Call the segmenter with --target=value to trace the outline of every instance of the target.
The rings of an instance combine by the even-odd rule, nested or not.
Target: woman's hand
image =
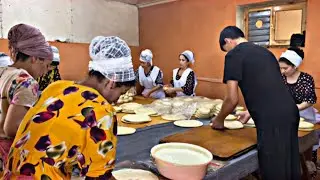
[[[248,112],[250,111],[240,111],[235,114],[238,116],[238,120],[243,124],[246,124],[249,120],[251,117],[250,113]]]

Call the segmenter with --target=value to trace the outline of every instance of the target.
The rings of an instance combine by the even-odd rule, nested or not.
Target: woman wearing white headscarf
[[[195,91],[197,84],[197,80],[196,76],[194,72],[190,67],[195,61],[193,52],[186,50],[179,55],[180,68],[174,69],[173,72],[173,76],[170,84],[165,86],[164,89],[167,94],[171,96],[195,96]]]
[[[290,48],[284,52],[281,56],[279,60],[280,69],[282,74],[283,74],[284,82],[287,86],[295,101],[300,112],[300,116],[310,121],[314,122],[316,119],[316,114],[313,105],[317,102],[317,97],[315,91],[315,85],[313,77],[307,73],[299,71],[298,68],[301,64],[304,57],[304,51],[298,48]]]
[[[164,98],[165,94],[162,88],[163,84],[163,74],[159,67],[153,65],[152,61],[153,59],[153,55],[151,51],[152,50],[147,49],[143,51],[142,50],[140,57],[140,65],[137,71],[136,72],[136,79],[137,81],[144,89],[142,93],[143,96],[148,98],[149,97],[156,99]]]

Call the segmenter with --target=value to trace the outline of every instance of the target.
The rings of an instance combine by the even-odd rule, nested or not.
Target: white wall
[[[94,36],[101,35],[107,36],[110,35],[115,35],[120,37],[126,41],[130,46],[139,46],[138,7],[118,2],[102,0],[0,0],[2,4],[2,12],[1,16],[2,20],[1,24],[2,38],[6,38],[9,30],[12,26],[18,23],[26,23],[38,27],[45,35],[48,41],[60,40],[63,41],[67,40],[73,42],[89,43]]]

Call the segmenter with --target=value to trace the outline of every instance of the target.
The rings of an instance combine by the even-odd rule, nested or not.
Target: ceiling
[[[143,7],[155,5],[165,3],[176,1],[178,0],[112,0],[115,1],[121,2],[125,3],[138,6],[139,7]]]

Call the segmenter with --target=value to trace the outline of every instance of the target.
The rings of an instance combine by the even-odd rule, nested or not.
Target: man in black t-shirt
[[[296,105],[292,97],[283,82],[278,62],[272,53],[266,49],[257,45],[247,42],[242,31],[238,28],[234,26],[228,26],[220,33],[220,44],[221,50],[228,52],[225,58],[224,76],[223,81],[227,86],[227,93],[221,111],[212,121],[212,128],[220,130],[224,128],[224,118],[233,111],[238,103],[238,86],[241,90],[248,110],[239,120],[245,124],[249,119],[251,114],[257,128],[258,152],[259,164],[261,175],[264,180],[297,180],[301,177],[299,156],[298,137],[299,113]]]

